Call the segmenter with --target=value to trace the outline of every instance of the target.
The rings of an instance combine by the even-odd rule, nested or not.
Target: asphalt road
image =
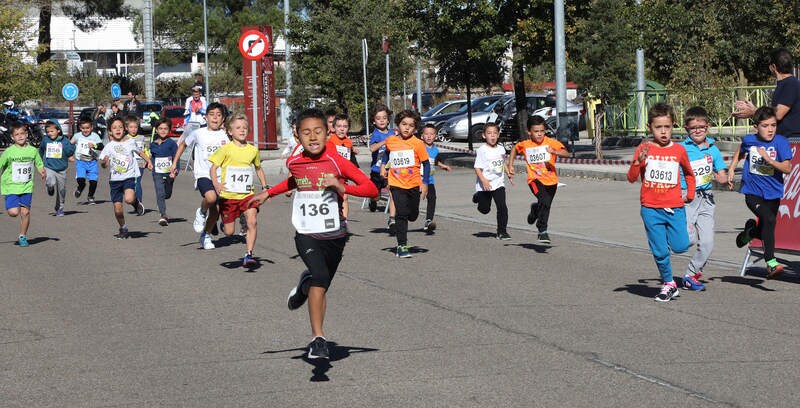
[[[796,407],[800,402],[798,295],[797,263],[781,280],[765,281],[761,264],[739,279],[737,266],[745,254],[732,243],[748,213],[738,193],[718,192],[717,248],[705,271],[706,293],[681,291],[681,297],[665,305],[652,301],[658,290],[658,274],[647,246],[638,210],[638,185],[606,180],[564,178],[551,217],[552,246],[537,245],[533,229],[524,222],[531,196],[524,185],[509,188],[511,242],[494,239],[494,213],[479,215],[471,202],[474,174],[469,168],[436,175],[439,203],[436,235],[424,236],[417,221],[408,237],[415,257],[401,260],[393,256],[394,238],[386,235],[384,215],[361,210],[353,199],[350,224],[352,236],[329,294],[326,336],[336,344],[331,362],[309,361],[302,356],[310,337],[306,307],[292,313],[286,309],[286,295],[303,267],[293,246],[289,199],[278,196],[261,208],[256,249],[259,265],[249,271],[238,265],[245,246],[235,239],[220,239],[216,250],[202,251],[190,224],[199,199],[188,174],[180,176],[168,206],[172,224],[160,228],[155,210],[142,217],[127,215],[133,238],[123,241],[112,238],[117,229],[110,203],[84,206],[69,195],[65,218],[52,217],[52,200],[37,182],[28,249],[14,246],[18,220],[0,215],[0,402],[3,407],[217,407],[221,406],[374,407],[633,407],[656,405],[688,407]],[[145,175],[145,202],[155,209],[151,179]],[[682,274],[688,258],[673,257],[676,275]],[[96,197],[106,199],[109,189],[104,177]],[[267,180],[277,182],[277,164]]]

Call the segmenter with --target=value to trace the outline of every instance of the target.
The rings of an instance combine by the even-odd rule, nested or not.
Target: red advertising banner
[[[800,144],[794,143],[791,145],[793,157],[791,161],[792,169],[790,173],[784,176],[784,196],[780,203],[775,232],[775,246],[776,250],[787,250],[800,251],[800,158],[797,153],[800,148]],[[751,242],[750,246],[754,248],[761,248],[762,244],[759,240],[755,239]]]
[[[240,44],[240,50],[243,54],[244,98],[245,113],[250,123],[250,129],[248,135],[248,141],[260,149],[278,149],[277,138],[275,99],[275,90],[272,27],[268,26],[247,26],[241,28],[245,44]],[[265,45],[253,32],[262,33],[267,40]],[[267,46],[260,58],[259,47]]]

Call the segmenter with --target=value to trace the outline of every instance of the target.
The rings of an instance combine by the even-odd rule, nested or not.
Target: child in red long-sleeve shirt
[[[677,285],[673,279],[670,257],[670,251],[677,253],[686,252],[690,246],[684,203],[692,201],[695,194],[695,178],[685,148],[680,144],[671,142],[671,137],[675,116],[672,106],[659,103],[652,106],[648,113],[648,129],[653,135],[653,141],[645,141],[636,150],[633,161],[627,174],[628,181],[632,183],[641,178],[642,184],[640,195],[641,207],[641,215],[645,228],[649,245],[663,282],[660,293],[655,297],[655,301],[666,302],[679,295]],[[687,186],[687,197],[682,197],[679,168],[682,168]]]

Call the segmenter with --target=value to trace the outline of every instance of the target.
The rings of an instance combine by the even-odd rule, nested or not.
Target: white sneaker
[[[206,217],[207,216],[202,213],[201,208],[197,208],[195,218],[193,222],[193,227],[196,233],[201,233],[204,229],[206,221]]]
[[[206,233],[207,232],[202,232],[200,238],[200,242],[205,250],[208,250],[215,249],[215,246],[212,241],[211,235]]]

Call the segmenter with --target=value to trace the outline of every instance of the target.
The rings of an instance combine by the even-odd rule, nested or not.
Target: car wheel
[[[481,141],[484,128],[484,124],[481,124],[477,125],[473,125],[473,126],[470,131],[470,136],[471,140],[473,143]]]
[[[449,136],[446,132],[442,131],[441,131],[437,133],[437,141],[444,143],[447,143],[452,142],[452,137]]]

